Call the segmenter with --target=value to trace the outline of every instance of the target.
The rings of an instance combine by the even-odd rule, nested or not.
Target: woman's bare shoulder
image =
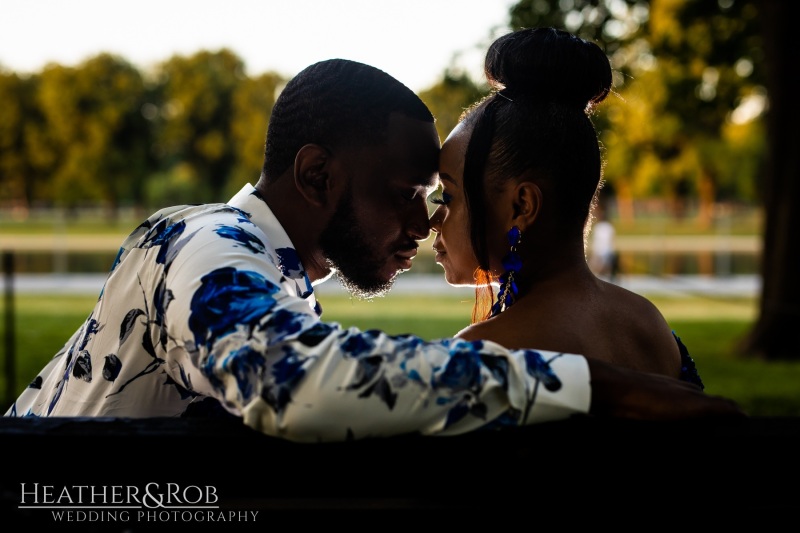
[[[610,297],[608,302],[619,310],[623,310],[632,316],[638,317],[638,321],[653,321],[666,323],[661,312],[653,302],[641,295],[633,292],[623,287],[606,282],[606,288]]]
[[[633,344],[641,354],[649,354],[648,360],[657,362],[662,365],[666,373],[677,372],[680,364],[680,353],[671,328],[667,320],[655,304],[645,297],[621,287],[615,286],[609,291],[611,304],[617,311],[616,316],[619,324],[623,324],[625,329],[625,335]]]
[[[466,327],[457,333],[456,337],[467,340],[474,341],[479,340],[495,342],[507,347],[509,342],[515,339],[508,337],[507,326],[506,321],[500,320],[500,316],[495,318],[472,324]]]
[[[486,322],[479,322],[468,326],[459,331],[454,337],[472,341],[475,340],[487,340]]]

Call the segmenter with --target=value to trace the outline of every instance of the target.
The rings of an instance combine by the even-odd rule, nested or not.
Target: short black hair
[[[413,91],[385,72],[369,65],[345,59],[330,59],[313,64],[303,70],[288,83],[277,99],[272,111],[267,132],[263,173],[270,182],[282,175],[294,162],[296,154],[302,146],[311,143],[333,148],[343,146],[373,145],[385,141],[389,117],[395,111],[412,118],[433,123],[434,119],[429,109]]]

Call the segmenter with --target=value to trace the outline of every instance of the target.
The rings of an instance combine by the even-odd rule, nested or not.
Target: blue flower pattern
[[[202,278],[200,287],[194,294],[191,301],[191,314],[189,320],[189,328],[194,335],[196,345],[212,348],[219,338],[231,333],[242,326],[250,328],[255,327],[262,318],[268,315],[276,303],[275,294],[279,292],[279,287],[256,272],[237,270],[231,267],[223,267],[210,272]]]
[[[220,225],[215,231],[220,236],[232,240],[249,251],[256,254],[265,253],[265,245],[254,235],[245,229],[239,226],[234,226]],[[241,219],[237,219],[239,222]]]
[[[304,280],[304,287],[301,291],[298,284],[298,293],[304,298],[313,292],[312,284],[308,276],[301,263],[299,255],[293,247],[277,248],[275,251],[279,259],[279,267],[284,275],[291,278]]]

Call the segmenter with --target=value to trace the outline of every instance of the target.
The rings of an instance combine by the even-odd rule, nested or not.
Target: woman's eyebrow
[[[456,181],[448,174],[439,172],[439,176],[441,180],[443,180],[447,181],[454,185],[456,185]]]

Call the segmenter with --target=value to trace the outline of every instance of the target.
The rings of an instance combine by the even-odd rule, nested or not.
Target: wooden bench
[[[146,483],[213,486],[222,509],[259,511],[261,532],[277,519],[293,520],[311,513],[366,520],[371,514],[396,520],[422,520],[420,512],[468,525],[478,516],[523,517],[533,521],[559,517],[569,522],[592,516],[612,525],[614,515],[622,522],[638,515],[686,520],[768,520],[800,516],[800,417],[664,422],[645,422],[577,417],[570,420],[501,431],[480,431],[455,437],[424,437],[414,435],[340,443],[299,444],[265,436],[244,426],[237,419],[193,418],[119,419],[87,418],[2,418],[0,430],[4,460],[2,480],[2,516],[19,515],[25,524],[54,525],[45,511],[19,508],[21,484],[30,489],[34,483],[56,485],[117,485],[142,487]]]

